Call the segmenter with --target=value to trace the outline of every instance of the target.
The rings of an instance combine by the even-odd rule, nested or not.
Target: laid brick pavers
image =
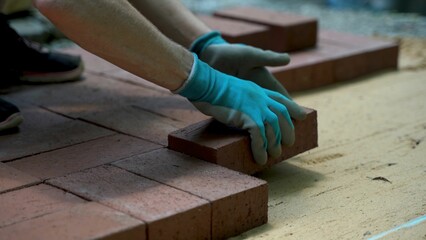
[[[19,126],[19,132],[0,136],[0,161],[7,161],[48,151],[76,144],[98,138],[114,134],[114,132],[80,121],[71,119],[51,112],[33,105],[23,104],[18,97],[18,101],[13,101],[20,109],[25,121]]]
[[[290,91],[297,91],[310,89],[328,85],[334,83],[349,80],[382,70],[392,69],[396,69],[398,64],[398,45],[391,41],[381,41],[370,38],[360,37],[349,34],[341,34],[332,32],[332,37],[327,35],[328,31],[321,31],[319,42],[316,48],[290,53],[292,61],[287,66],[269,67],[270,72]],[[346,43],[348,36],[352,36],[356,39],[361,38],[351,44]]]
[[[5,164],[0,162],[0,193],[8,191],[27,186],[35,184],[39,182],[40,182],[40,180],[30,175],[9,166]]]
[[[85,202],[83,199],[59,189],[43,184],[33,186],[5,193],[0,195],[0,229],[6,226],[14,224],[35,218],[72,207]]]
[[[5,227],[0,229],[0,240],[25,240],[29,239],[38,240],[57,240],[55,239],[68,240],[78,239],[85,240],[93,239],[124,240],[143,240],[147,239],[146,231],[146,227],[143,222],[118,211],[112,209],[94,202],[89,202],[85,203],[81,203],[69,208],[64,208],[60,211],[55,212]]]
[[[187,100],[183,97],[131,84],[105,77],[91,74],[86,74],[86,79],[82,81],[72,83],[52,85],[11,94],[11,98],[16,99],[25,99],[25,101],[40,105],[49,110],[74,118],[79,118],[104,127],[166,145],[168,133],[207,118],[206,116],[202,114]]]
[[[320,42],[317,47],[313,49],[290,53],[291,61],[287,66],[268,67],[268,69],[284,86],[289,91],[297,91],[310,89],[330,84],[334,82],[333,61],[330,57],[323,53],[320,49],[327,48],[327,46]]]
[[[236,235],[263,224],[267,223],[267,207],[268,197],[267,184],[265,181],[209,163],[188,156],[168,149],[160,149],[151,152],[124,159],[113,164],[120,167],[137,174],[185,191],[207,200],[211,203],[212,213],[212,239],[222,239]]]
[[[183,127],[187,124],[175,120],[158,115],[135,106],[129,105],[131,106],[112,106],[101,111],[94,111],[89,114],[84,116],[83,119],[95,124],[127,134],[151,141],[163,145],[167,145],[167,134]]]
[[[116,167],[110,166],[102,166],[90,169],[62,177],[49,180],[49,183],[89,199],[93,200],[130,215],[147,223],[147,234],[150,239],[210,239],[211,231],[211,209],[208,201],[202,199],[196,196],[134,174]]]
[[[74,172],[101,165],[115,161],[124,158],[150,151],[161,147],[159,145],[136,138],[119,134],[109,136],[75,145],[65,148],[36,155],[7,163],[8,165],[33,176],[42,179],[48,179],[53,177],[57,177]]]
[[[240,43],[261,48],[262,49],[270,49],[270,42],[272,31],[268,26],[246,22],[237,20],[222,18],[214,16],[206,15],[198,15],[199,18],[209,27],[214,30],[221,32],[222,37],[227,41],[231,43]]]
[[[245,21],[253,23],[260,24],[267,26],[271,29],[270,41],[270,45],[269,49],[280,52],[293,51],[313,47],[316,45],[317,40],[318,22],[316,18],[302,16],[289,13],[285,13],[251,7],[235,7],[216,11],[213,15],[220,17]]]

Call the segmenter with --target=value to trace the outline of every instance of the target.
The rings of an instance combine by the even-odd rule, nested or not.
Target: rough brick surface
[[[272,34],[270,38],[270,49],[278,52],[293,51],[315,46],[317,39],[317,20],[313,18],[307,17],[286,13],[271,11],[257,8],[247,7],[239,7],[235,8],[226,9],[215,12],[215,16],[246,21],[253,23],[262,24],[270,27]]]
[[[103,76],[97,76],[90,74],[86,74],[86,79],[82,81],[64,84],[50,85],[24,92],[20,92],[12,94],[13,98],[25,99],[34,104],[40,105],[48,109],[74,118],[79,118],[121,132],[166,145],[167,143],[167,135],[171,132],[206,118],[206,116],[202,114],[187,100],[183,97],[160,91],[140,86],[130,84]]]
[[[231,43],[240,43],[249,45],[257,47],[264,49],[270,49],[270,36],[271,32],[269,27],[262,25],[235,20],[206,15],[198,15],[199,18],[208,26],[212,29],[216,30],[221,32],[223,38],[227,41]]]
[[[79,239],[83,240],[94,239],[140,240],[146,240],[146,231],[144,223],[125,214],[93,202],[79,204],[71,208],[64,208],[60,211],[45,215],[23,222],[5,227],[0,229],[0,240],[25,240],[29,239],[40,240],[54,240],[58,239],[65,240]]]
[[[124,158],[152,150],[160,147],[160,146],[143,140],[123,135],[114,135],[107,137],[98,139],[75,145],[65,148],[25,158],[15,161],[7,163],[8,165],[39,178],[44,179],[61,176],[70,173],[112,162]]]
[[[96,168],[90,169],[63,177],[49,180],[49,183],[68,190],[89,199],[97,201],[110,207],[126,213],[147,223],[147,227],[149,239],[209,239],[211,232],[211,211],[210,206],[207,201],[190,194],[133,174],[121,169],[111,166],[101,166]]]
[[[381,70],[397,68],[398,56],[398,45],[389,41],[381,41],[370,38],[363,37],[326,31],[321,31],[317,48],[291,53],[291,63],[287,66],[273,67],[268,68],[281,83],[290,91],[296,91],[310,89],[327,85],[333,83],[348,80]],[[353,41],[349,43],[351,36],[353,36]]]
[[[42,152],[64,147],[82,142],[101,137],[113,134],[111,131],[80,121],[73,120],[31,105],[23,104],[19,101],[13,101],[20,109],[25,120],[19,127],[19,133],[0,136],[1,145],[8,144],[1,147],[0,156],[0,161],[5,161],[39,153]]]
[[[344,48],[353,53],[352,55],[344,54],[342,58],[339,50],[333,54],[336,59],[335,64],[335,81],[343,81],[357,77],[380,70],[389,69],[398,69],[398,58],[399,48],[398,44],[392,41],[384,40],[380,40],[369,37],[360,36],[332,31],[321,31],[319,35],[321,41],[325,42],[337,48],[338,47]]]
[[[3,163],[0,163],[0,193],[22,187],[34,184],[40,181],[36,178],[18,170],[7,165]]]
[[[0,195],[0,228],[38,217],[65,209],[69,208],[85,201],[76,196],[59,189],[43,184],[5,193]]]
[[[318,138],[317,131],[317,115],[315,110],[309,110],[307,118],[302,121],[294,121],[296,140],[294,145],[290,147],[283,147],[282,154],[278,159],[269,159],[266,165],[260,166],[255,163],[252,156],[250,146],[250,140],[248,134],[244,131],[229,128],[215,121],[210,120],[206,120],[175,132],[169,135],[169,148],[232,169],[241,172],[251,174],[258,172],[277,163],[301,153],[316,147]]]
[[[320,42],[317,48],[304,51],[296,52],[291,54],[291,61],[287,66],[272,67],[268,67],[269,71],[279,80],[288,91],[297,91],[309,89],[326,85],[334,82],[333,61],[331,57],[319,50],[328,47]]]
[[[114,163],[117,166],[146,177],[174,187],[198,196],[211,202],[212,210],[212,239],[222,239],[236,235],[263,224],[267,222],[267,210],[268,194],[266,182],[241,173],[230,170],[214,164],[208,163],[168,149],[161,149],[136,156]]]

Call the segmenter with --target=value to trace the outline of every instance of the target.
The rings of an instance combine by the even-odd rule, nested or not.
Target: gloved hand
[[[174,92],[187,98],[202,112],[213,117],[224,124],[248,130],[251,138],[251,147],[255,161],[259,164],[265,164],[267,160],[268,154],[272,157],[278,157],[281,153],[281,143],[286,144],[292,144],[294,141],[294,127],[290,118],[290,114],[299,120],[305,116],[298,105],[284,96],[276,92],[265,89],[252,82],[244,80],[225,74],[214,69],[207,64],[199,60],[196,54],[194,54],[194,61],[190,75],[183,85]]]
[[[264,50],[246,45],[238,44],[230,44],[225,41],[217,30],[203,35],[194,41],[189,50],[197,54],[201,60],[207,63],[214,68],[220,71],[239,78],[252,81],[262,87],[270,90],[278,92],[291,99],[286,89],[279,82],[264,66],[279,66],[288,64],[290,61],[289,55],[284,53],[278,53]]]

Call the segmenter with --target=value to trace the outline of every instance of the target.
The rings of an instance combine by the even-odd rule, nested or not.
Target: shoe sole
[[[22,115],[19,113],[14,113],[5,120],[2,122],[0,122],[0,131],[1,131],[13,128],[18,126],[22,123],[23,119]]]
[[[78,80],[84,70],[84,64],[81,62],[79,66],[77,68],[70,71],[60,72],[50,73],[26,74],[24,73],[20,78],[20,80],[24,82],[37,83],[57,83]]]

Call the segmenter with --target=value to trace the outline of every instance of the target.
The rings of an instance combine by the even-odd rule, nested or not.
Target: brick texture
[[[12,94],[12,98],[17,99],[24,99],[34,104],[40,105],[48,109],[73,118],[83,119],[90,122],[113,130],[159,143],[165,145],[167,144],[167,135],[171,132],[179,129],[193,123],[206,119],[207,117],[199,112],[190,102],[181,96],[173,95],[169,93],[131,84],[104,76],[96,76],[88,73],[84,81],[65,84],[51,85],[40,88],[32,89],[29,91]]]
[[[0,161],[5,161],[39,153],[72,145],[93,139],[114,134],[111,131],[80,121],[73,120],[40,108],[36,106],[24,104],[19,101],[13,101],[20,109],[25,120],[19,127],[19,133],[0,136],[0,141],[2,145],[7,143],[7,147],[1,147],[0,156]]]
[[[115,135],[98,139],[49,152],[40,154],[15,161],[7,163],[8,165],[38,178],[45,179],[61,176],[70,173],[112,162],[124,158],[152,150],[160,147],[160,146],[143,140],[123,135]]]
[[[212,239],[222,239],[236,235],[263,224],[267,222],[267,206],[268,198],[267,183],[263,181],[241,173],[230,170],[214,164],[208,163],[168,149],[160,149],[148,153],[135,156],[113,164],[135,173],[193,194],[211,202],[212,212]]]
[[[36,178],[18,170],[7,165],[3,163],[0,163],[0,193],[18,188],[24,187],[30,185],[35,184],[39,182],[39,179]]]
[[[318,24],[316,19],[292,14],[272,11],[257,8],[247,7],[237,7],[228,9],[220,10],[214,13],[215,16],[245,21],[265,25],[271,28],[270,43],[270,50],[281,52],[293,51],[316,46],[317,38],[317,26]]]
[[[270,44],[270,36],[271,32],[269,27],[262,25],[235,20],[206,15],[198,15],[199,18],[208,26],[212,29],[216,30],[221,32],[223,38],[227,41],[231,43],[240,43],[249,45],[257,47],[264,49],[269,49],[271,45]]]
[[[45,215],[23,222],[5,227],[0,229],[0,240],[25,240],[29,239],[40,240],[54,240],[58,239],[65,240],[79,239],[83,240],[94,239],[141,240],[146,240],[146,229],[144,223],[125,214],[93,202],[88,203],[82,203],[70,208],[64,208],[60,211]]]
[[[291,56],[291,61],[287,66],[272,67],[268,67],[269,71],[279,80],[288,91],[297,91],[310,89],[330,84],[334,82],[333,63],[333,59],[319,49],[327,48],[328,45],[324,45],[320,42],[318,48],[292,53]]]
[[[317,115],[315,110],[309,110],[307,118],[303,121],[294,121],[296,140],[294,145],[290,147],[283,147],[282,154],[278,159],[269,159],[267,163],[263,166],[257,165],[254,161],[251,152],[249,135],[244,131],[229,128],[215,121],[210,120],[206,120],[175,132],[169,135],[169,148],[232,169],[241,172],[251,174],[255,173],[291,157],[316,147],[318,139],[317,130]]]
[[[337,48],[339,47],[344,49],[352,54],[348,54],[343,51],[338,51],[334,52],[335,64],[334,68],[335,70],[335,81],[342,81],[351,79],[380,70],[389,69],[398,69],[398,60],[399,48],[398,44],[392,41],[380,40],[369,37],[360,36],[332,31],[321,31],[319,35],[320,37],[320,41],[322,41]]]
[[[146,222],[149,239],[209,239],[211,232],[210,224],[211,216],[211,211],[210,206],[207,201],[190,194],[133,174],[121,169],[111,166],[102,166],[54,179],[48,182],[89,199],[96,201]]]
[[[5,193],[0,195],[0,208],[1,212],[0,217],[0,228],[34,218],[38,217],[58,211],[69,208],[85,201],[76,196],[59,189],[43,184]]]
[[[315,49],[311,49],[292,53],[290,64],[286,66],[274,67],[269,67],[270,72],[290,91],[297,91],[310,89],[328,85],[332,83],[349,80],[381,70],[392,69],[396,69],[398,60],[398,45],[389,41],[381,41],[370,38],[325,31],[321,31],[318,45]],[[349,43],[351,36],[353,36],[353,41]]]

